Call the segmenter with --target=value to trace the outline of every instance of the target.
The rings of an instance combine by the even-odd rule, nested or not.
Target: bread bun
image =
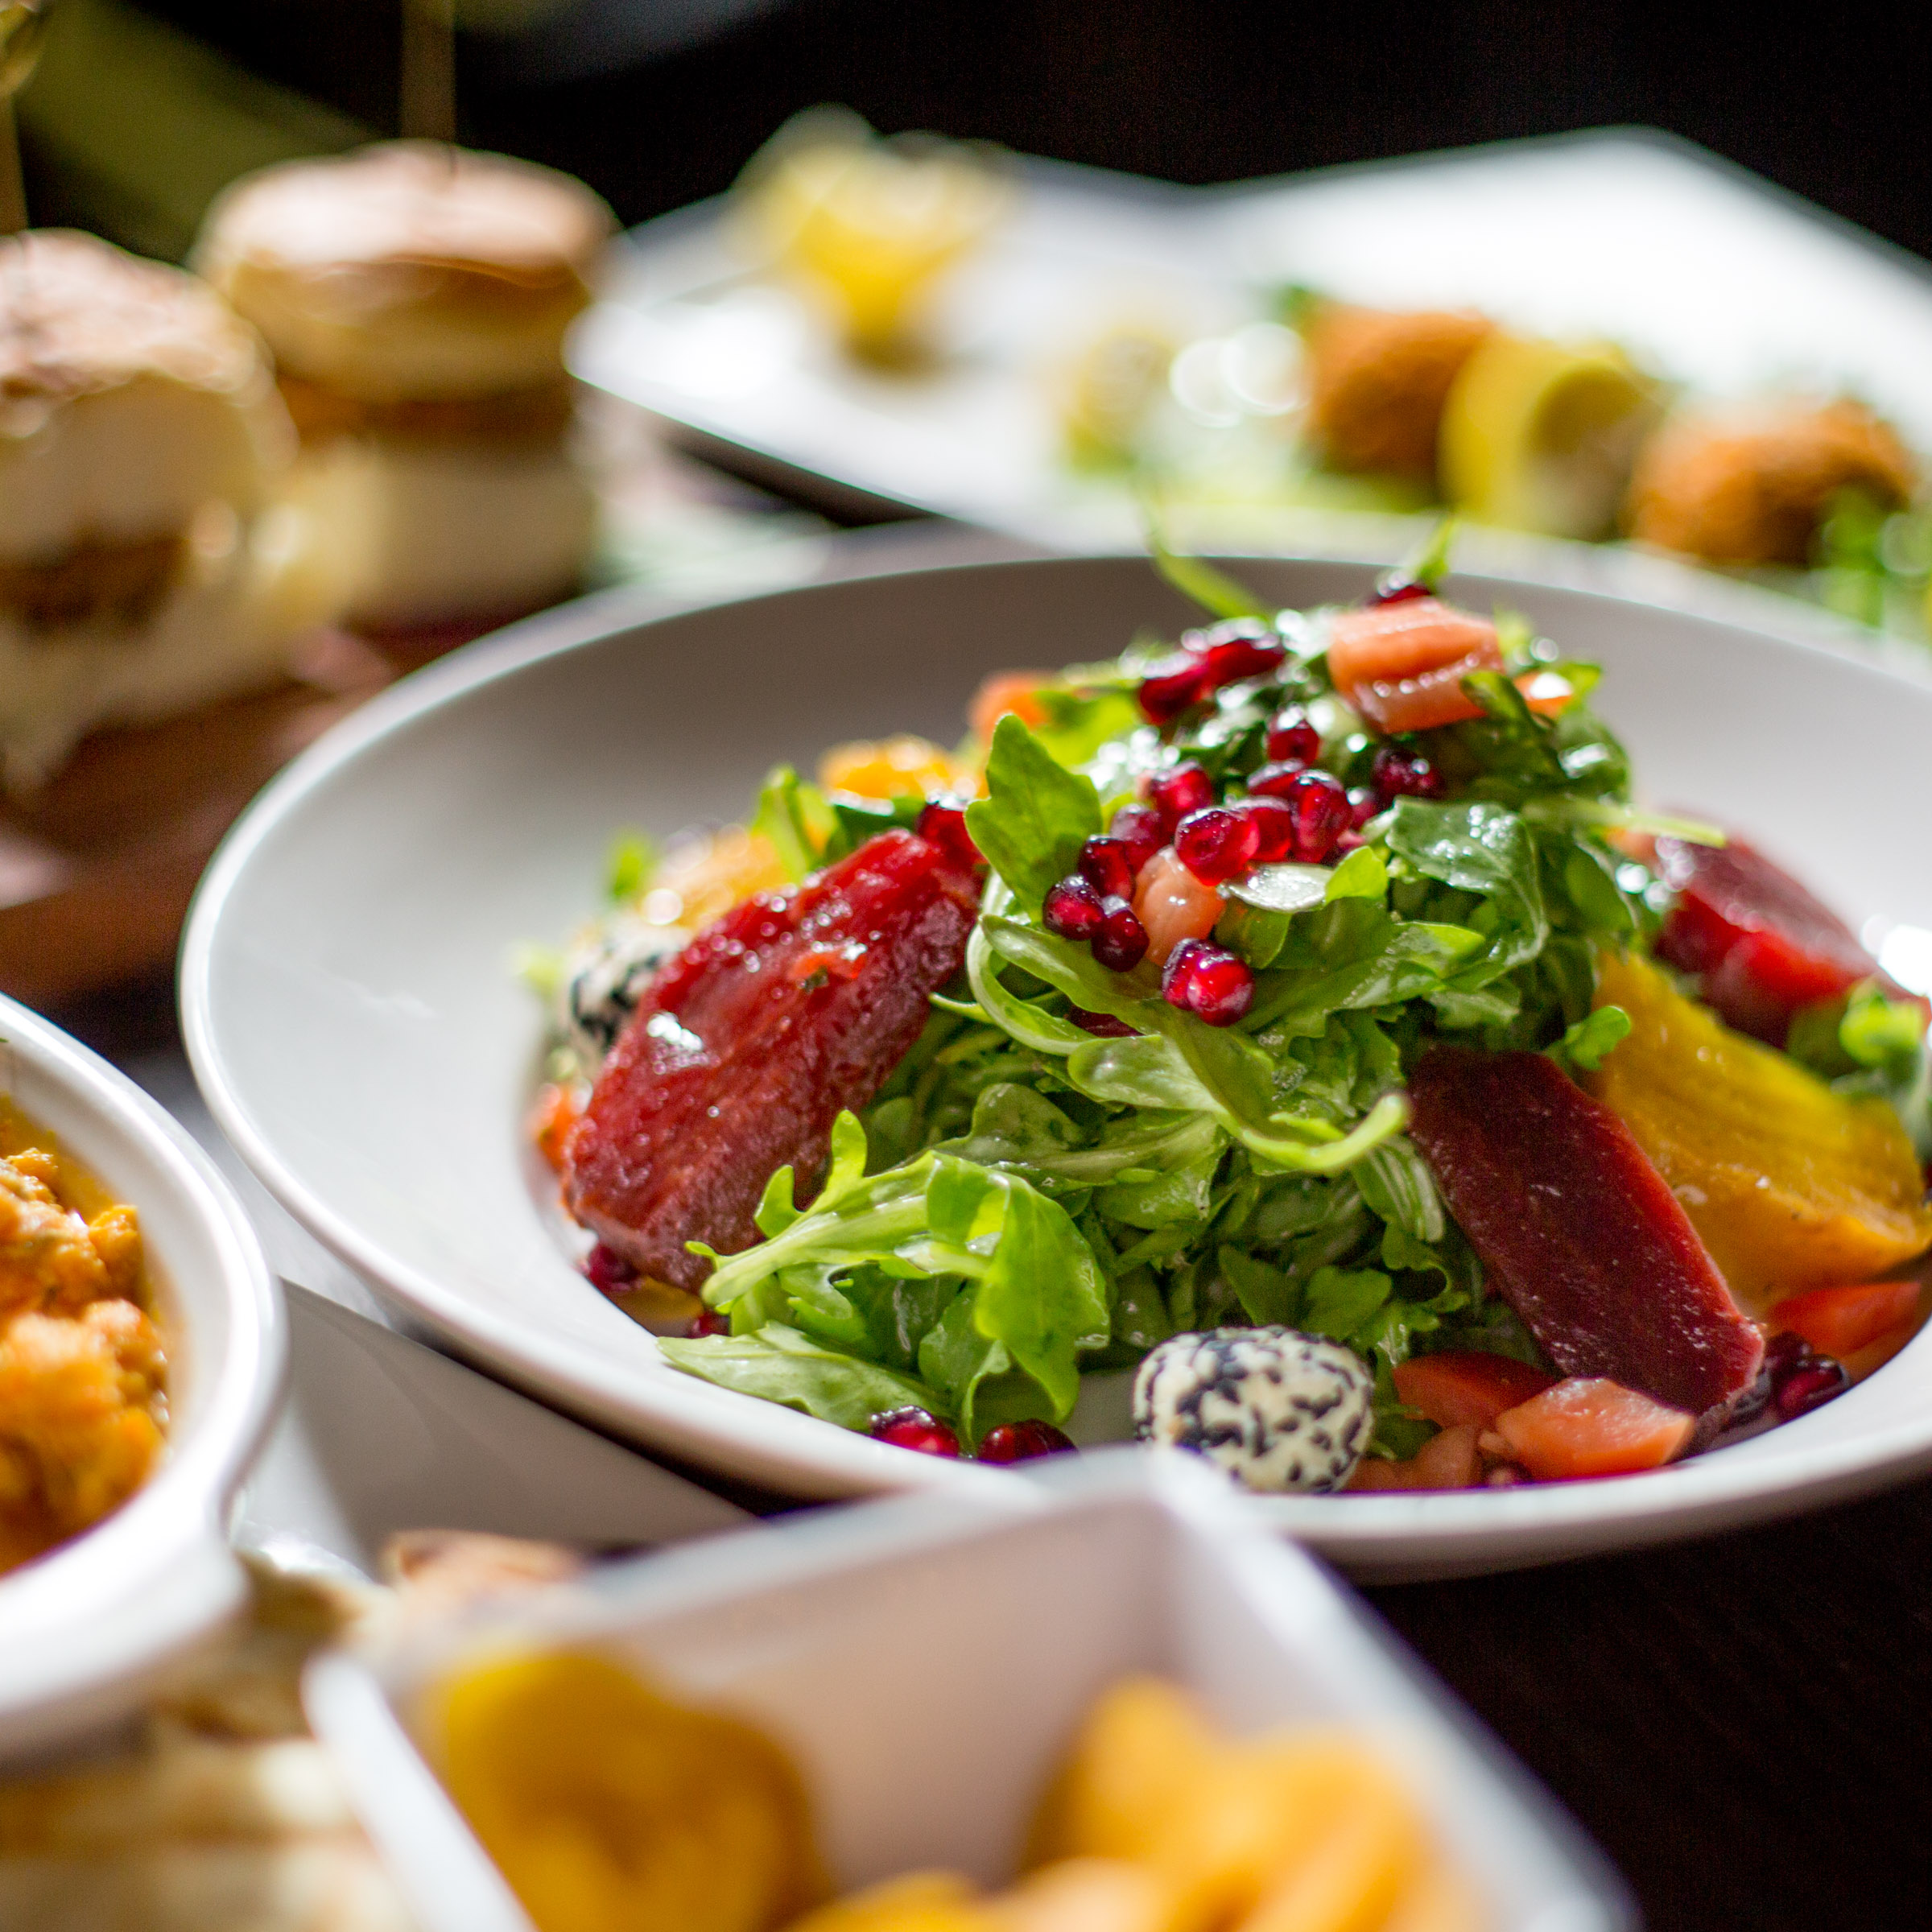
[[[606,204],[572,177],[527,163],[423,142],[378,144],[339,158],[282,163],[242,179],[219,197],[206,219],[192,263],[266,339],[283,373],[368,402],[469,399],[554,382],[561,376],[564,332],[588,302],[596,262],[615,225]]]
[[[195,278],[78,233],[40,230],[0,242],[0,561],[33,562],[58,556],[80,545],[138,543],[178,535],[208,503],[222,504],[245,519],[260,506],[270,479],[293,456],[293,436],[256,335]]]

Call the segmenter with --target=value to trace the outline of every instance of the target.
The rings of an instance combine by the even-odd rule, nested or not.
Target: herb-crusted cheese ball
[[[1160,1344],[1141,1363],[1133,1391],[1136,1435],[1158,1444],[1187,1448],[1208,1457],[1252,1491],[1324,1492],[1342,1487],[1368,1445],[1373,1426],[1373,1381],[1364,1365],[1346,1348],[1282,1327],[1219,1329],[1178,1335]]]

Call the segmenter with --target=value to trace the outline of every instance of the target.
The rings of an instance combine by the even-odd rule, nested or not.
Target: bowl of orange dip
[[[109,1724],[130,1710],[167,1669],[241,1608],[245,1581],[225,1539],[227,1507],[275,1407],[285,1364],[283,1317],[273,1278],[237,1202],[188,1136],[131,1081],[41,1018],[0,998],[0,1755],[33,1748]]]

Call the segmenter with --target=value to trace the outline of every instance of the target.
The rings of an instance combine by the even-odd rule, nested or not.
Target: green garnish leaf
[[[627,829],[618,833],[613,840],[606,865],[606,897],[612,904],[621,904],[638,896],[658,867],[659,855],[654,842],[640,830]]]
[[[985,767],[989,797],[969,803],[966,813],[968,833],[982,854],[1029,913],[1038,912],[1047,890],[1075,869],[1082,844],[1102,828],[1099,795],[1091,778],[1062,766],[1018,717],[1010,713],[999,719]]]
[[[1628,1013],[1618,1005],[1605,1004],[1567,1027],[1560,1040],[1547,1051],[1550,1057],[1577,1071],[1588,1072],[1597,1071],[1604,1059],[1629,1034],[1633,1025]]]

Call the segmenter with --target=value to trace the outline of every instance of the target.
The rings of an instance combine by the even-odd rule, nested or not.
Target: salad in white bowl
[[[611,910],[545,966],[556,1023],[535,1129],[590,1248],[590,1283],[663,1329],[663,1354],[683,1372],[923,1453],[1005,1463],[1056,1451],[1090,1377],[1131,1375],[1137,1432],[1202,1452],[1264,1492],[1449,1489],[1636,1473],[1806,1413],[1889,1359],[1921,1319],[1911,1264],[1932,1242],[1922,1162],[1931,1144],[1923,1004],[1889,980],[1846,926],[1768,859],[1714,827],[1636,810],[1626,754],[1589,705],[1596,674],[1509,613],[1464,611],[1437,597],[1440,550],[1356,605],[1276,612],[1199,563],[1165,560],[1210,620],[1177,642],[1140,638],[1117,661],[989,679],[956,752],[907,737],[838,748],[813,783],[774,771],[746,824],[620,853]]]

